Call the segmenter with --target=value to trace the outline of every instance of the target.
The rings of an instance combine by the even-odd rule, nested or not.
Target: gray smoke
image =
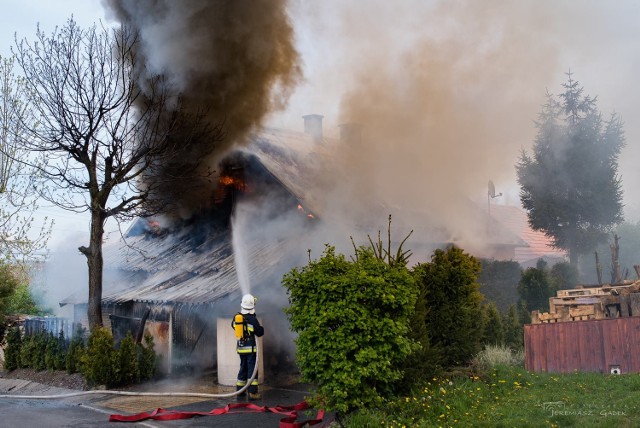
[[[159,169],[160,176],[147,178],[161,182],[171,182],[171,186],[165,189],[164,196],[188,213],[201,206],[203,197],[216,183],[204,180],[194,184],[191,169],[214,169],[217,161],[233,144],[242,144],[247,134],[258,127],[267,113],[283,108],[300,75],[299,56],[293,44],[293,31],[286,8],[287,0],[104,0],[105,6],[117,20],[139,32],[141,42],[140,55],[149,75],[162,75],[171,86],[172,91],[179,93],[185,113],[193,115],[203,112],[210,127],[222,126],[223,138],[219,141],[204,134],[191,139],[180,161]],[[176,182],[175,171],[187,179]]]

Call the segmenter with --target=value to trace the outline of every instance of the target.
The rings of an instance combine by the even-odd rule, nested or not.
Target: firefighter
[[[237,352],[240,358],[240,367],[237,378],[236,389],[237,391],[243,388],[251,377],[255,368],[256,360],[257,345],[256,336],[261,337],[264,333],[264,329],[260,324],[255,313],[255,304],[257,299],[250,294],[246,294],[242,297],[241,306],[241,311],[235,315],[232,321],[232,328],[236,331],[237,345]],[[261,397],[258,391],[258,376],[256,372],[256,377],[251,383],[248,389],[249,400],[259,400]],[[240,394],[236,398],[241,399]]]

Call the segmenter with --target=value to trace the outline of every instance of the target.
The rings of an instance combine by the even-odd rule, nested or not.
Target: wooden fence
[[[566,373],[578,371],[609,373],[633,373],[640,372],[640,317],[632,317],[553,323],[524,325],[525,359],[525,368],[529,371]]]

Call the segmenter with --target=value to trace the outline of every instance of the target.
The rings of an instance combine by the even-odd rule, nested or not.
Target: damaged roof
[[[131,229],[139,229],[122,241],[107,243],[104,248],[105,272],[103,304],[117,304],[127,302],[179,303],[190,304],[211,303],[240,290],[240,286],[234,263],[233,249],[229,227],[224,228],[209,226],[206,217],[172,230],[157,230],[146,228],[147,220],[141,218]],[[328,219],[332,214],[327,212],[323,180],[340,180],[338,170],[330,177],[322,171],[324,166],[332,163],[331,141],[315,141],[307,134],[268,128],[253,137],[250,145],[228,154],[246,153],[255,158],[282,187],[295,197],[308,213],[312,213],[327,221],[343,221],[343,219]],[[247,259],[251,260],[248,276],[261,281],[279,281],[284,272],[294,266],[301,249],[285,241],[262,241],[253,243],[247,250]],[[391,212],[395,216],[394,227],[415,225],[417,234],[431,238],[432,242],[457,243],[455,235],[443,229],[426,229],[425,214],[378,203],[373,209],[383,223]],[[504,228],[494,227],[497,245],[526,246],[524,241]],[[470,201],[463,210],[470,216],[487,215]],[[360,232],[358,225],[351,232]]]
[[[161,303],[159,302],[194,304],[211,303],[222,297],[240,289],[235,267],[232,246],[229,232],[214,231],[208,235],[205,242],[195,246],[192,237],[193,227],[186,227],[178,233],[166,233],[159,236],[144,234],[127,238],[127,244],[131,247],[111,246],[105,253],[105,262],[120,272],[111,291],[104,292],[103,304],[122,303],[129,301]],[[255,243],[247,249],[247,255],[252,261],[249,267],[250,278],[264,278],[270,276],[281,259],[285,244],[281,242]],[[118,289],[118,282],[127,287]]]

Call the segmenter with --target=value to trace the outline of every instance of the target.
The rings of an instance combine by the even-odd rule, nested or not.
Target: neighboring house
[[[505,228],[520,238],[526,245],[520,246],[515,248],[512,260],[516,261],[524,268],[531,267],[535,267],[537,262],[540,258],[544,259],[550,265],[560,261],[564,261],[568,258],[566,251],[554,248],[552,245],[552,240],[542,232],[533,230],[528,223],[528,218],[526,212],[520,208],[515,206],[497,205],[491,205],[490,214],[493,219]]]

